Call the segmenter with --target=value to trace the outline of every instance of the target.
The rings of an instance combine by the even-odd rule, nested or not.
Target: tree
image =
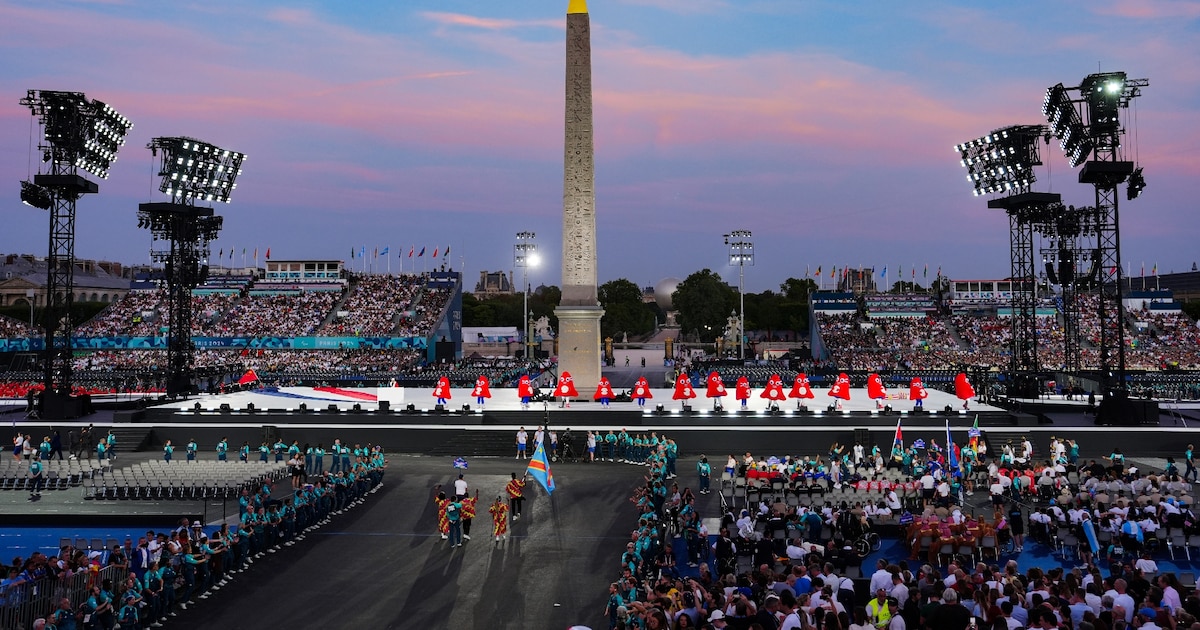
[[[785,282],[780,285],[780,290],[788,301],[800,301],[807,302],[812,293],[815,293],[818,289],[817,283],[810,278],[806,278],[801,280],[789,277]]]
[[[642,335],[653,330],[655,322],[654,311],[642,299],[642,291],[637,285],[626,279],[619,279],[604,283],[598,289],[598,299],[605,312],[601,324],[601,338],[610,337],[619,340],[624,332],[633,335]]]
[[[679,286],[673,296],[673,305],[679,312],[679,323],[685,333],[696,332],[704,343],[710,343],[723,333],[730,313],[735,311],[737,300],[737,291],[731,287],[717,274],[707,268],[689,275]]]
[[[915,293],[923,290],[923,287],[911,281],[898,281],[892,285],[891,289],[887,292],[893,293],[904,294]]]

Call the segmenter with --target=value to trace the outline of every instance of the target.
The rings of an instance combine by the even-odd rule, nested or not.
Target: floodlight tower
[[[1088,75],[1076,88],[1066,88],[1060,83],[1048,89],[1043,107],[1053,135],[1059,139],[1072,167],[1083,166],[1078,175],[1078,182],[1093,185],[1095,193],[1095,204],[1088,222],[1094,231],[1095,247],[1092,256],[1099,273],[1096,285],[1100,299],[1098,303],[1100,368],[1107,391],[1125,393],[1125,345],[1122,271],[1120,249],[1118,186],[1128,181],[1128,199],[1134,199],[1145,185],[1141,169],[1125,159],[1122,149],[1123,127],[1119,116],[1148,84],[1148,79],[1129,79],[1124,71]]]
[[[1012,286],[1011,348],[1009,370],[1011,384],[1010,395],[1029,397],[1036,392],[1036,380],[1032,377],[1038,372],[1036,319],[1037,287],[1034,254],[1034,225],[1037,218],[1062,206],[1059,194],[1032,192],[1031,188],[1036,179],[1034,167],[1041,165],[1040,142],[1048,130],[1042,125],[1015,125],[998,129],[987,135],[955,146],[976,195],[1002,195],[988,201],[988,207],[1004,210],[1008,216],[1010,229],[1010,279]]]
[[[729,250],[729,260],[731,265],[737,265],[739,269],[739,359],[744,359],[745,339],[744,283],[744,269],[746,265],[754,266],[754,246],[751,240],[752,234],[749,230],[736,230],[724,235],[724,241]]]
[[[195,202],[213,202],[228,203],[246,155],[187,137],[161,137],[153,139],[147,146],[155,157],[161,155],[159,175],[162,179],[158,189],[167,195],[169,202],[138,204],[138,227],[151,230],[155,243],[165,243],[158,249],[151,249],[152,260],[163,264],[168,287],[168,309],[169,317],[167,394],[171,397],[185,396],[194,389],[194,347],[191,334],[192,312],[192,290],[207,277],[211,241],[215,240],[223,224],[223,217],[215,216],[212,207],[197,207]]]
[[[108,170],[133,123],[102,101],[88,99],[83,93],[30,90],[20,103],[30,109],[42,128],[43,133],[38,145],[46,173],[40,172],[30,181],[21,181],[21,200],[28,205],[49,211],[50,219],[44,328],[45,336],[42,417],[58,419],[79,417],[84,411],[84,401],[72,396],[72,340],[73,324],[70,312],[74,301],[74,249],[76,202],[82,195],[98,193],[98,184],[80,175],[80,169],[106,180]]]
[[[517,241],[514,245],[514,266],[523,269],[522,283],[523,299],[523,336],[525,347],[524,351],[525,359],[529,359],[533,345],[530,334],[531,330],[531,325],[528,305],[529,293],[528,268],[540,265],[540,257],[537,251],[536,234],[531,231],[523,231],[516,234]]]

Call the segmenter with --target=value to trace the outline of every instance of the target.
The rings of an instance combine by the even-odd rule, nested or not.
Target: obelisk
[[[559,325],[558,337],[559,371],[570,371],[579,392],[593,391],[601,376],[600,321],[604,313],[598,302],[596,260],[594,167],[590,35],[590,21],[585,0],[569,0],[567,15],[566,54],[562,277],[560,306],[555,310]]]

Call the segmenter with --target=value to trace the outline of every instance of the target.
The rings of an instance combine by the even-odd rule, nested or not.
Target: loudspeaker
[[[378,411],[382,413],[386,413],[390,412],[390,402],[386,400],[379,400],[378,403]]]
[[[360,403],[355,403],[352,408],[353,413],[361,413],[362,411],[362,407]]]
[[[417,410],[414,403],[409,403],[406,407],[406,411],[409,413],[415,413]]]
[[[230,413],[231,411],[231,406],[227,403],[222,403],[219,408],[222,413]]]
[[[445,405],[440,404],[436,404],[434,409],[436,413],[445,413],[446,410]]]
[[[339,413],[339,407],[335,404],[330,403],[327,407],[327,411],[330,413]]]
[[[688,413],[692,412],[693,410],[691,405],[687,403],[683,403],[682,408],[683,412]]]
[[[299,406],[299,411],[302,413],[307,413],[308,411],[308,407],[306,403],[301,403]]]
[[[655,407],[655,413],[661,414],[665,413],[665,408],[663,404],[657,404]]]
[[[256,410],[255,405],[251,402],[246,404],[246,411],[250,413],[254,413]]]
[[[468,404],[464,404],[461,409],[463,413],[470,413],[471,409],[470,405]]]

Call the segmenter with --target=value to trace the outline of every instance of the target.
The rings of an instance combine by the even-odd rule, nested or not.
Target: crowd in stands
[[[95,337],[128,335],[133,336],[153,336],[159,334],[160,328],[159,317],[166,317],[166,290],[150,290],[148,291],[130,291],[121,299],[112,303],[89,321],[76,327],[76,333],[81,336]]]
[[[420,288],[420,276],[363,275],[357,278],[339,311],[345,311],[346,315],[337,317],[324,329],[323,333],[332,336],[389,336],[396,325],[397,317],[410,307],[410,303]]]
[[[1139,311],[1134,313],[1134,318],[1146,325],[1145,330],[1132,336],[1135,342],[1127,352],[1127,364],[1136,369],[1174,369],[1193,370],[1200,369],[1200,329],[1187,315],[1180,313],[1156,313],[1152,311]]]
[[[296,448],[287,454],[293,483],[274,489],[270,483],[242,489],[237,522],[209,528],[182,518],[175,530],[164,532],[148,531],[134,543],[132,538],[110,546],[78,548],[68,542],[54,553],[32,551],[28,558],[15,557],[11,564],[0,568],[0,627],[61,628],[157,628],[238,579],[257,560],[303,541],[308,533],[330,523],[330,519],[366,502],[367,496],[380,490],[387,463],[381,448],[369,446],[352,450],[339,446],[329,473],[313,467],[313,449],[303,454]]]
[[[7,316],[0,315],[0,339],[9,338],[23,338],[31,335],[34,329],[24,322]]]
[[[421,293],[420,301],[414,307],[415,315],[411,318],[405,316],[401,318],[396,332],[398,336],[427,336],[436,324],[450,297],[451,289],[430,287]]]
[[[247,295],[219,322],[213,325],[212,334],[219,336],[268,336],[287,337],[311,335],[319,328],[341,296],[337,291],[304,291],[296,294],[281,294]]]

